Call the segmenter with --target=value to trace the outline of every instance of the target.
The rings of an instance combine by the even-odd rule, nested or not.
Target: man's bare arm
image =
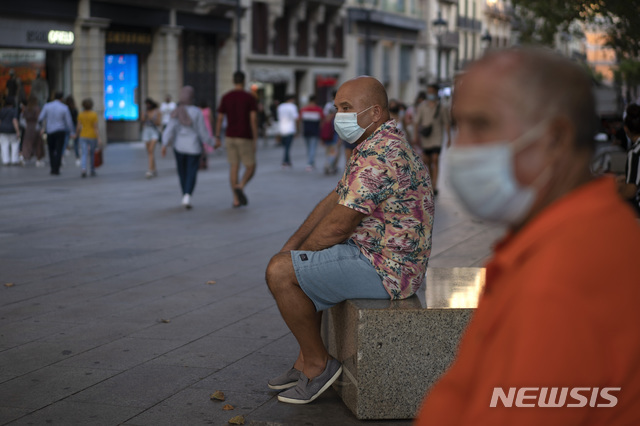
[[[296,232],[290,238],[283,247],[281,251],[298,250],[305,241],[310,235],[314,229],[329,212],[337,205],[338,195],[334,190],[329,195],[322,200],[314,209]]]
[[[301,250],[319,251],[341,243],[351,236],[356,228],[366,216],[366,215],[350,208],[336,203],[333,208],[320,222],[300,247]]]
[[[218,113],[215,129],[215,134],[213,135],[217,138],[219,138],[221,135],[221,131],[224,118],[224,114],[220,113]]]
[[[215,129],[214,137],[215,141],[215,145],[213,146],[218,149],[221,145],[220,136],[221,138],[221,131],[224,118],[224,114],[220,113],[218,113]]]
[[[250,122],[252,133],[252,138],[254,142],[257,141],[258,136],[257,115],[257,111],[251,111],[250,114]]]

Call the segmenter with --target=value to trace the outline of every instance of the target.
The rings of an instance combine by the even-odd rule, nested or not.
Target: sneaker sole
[[[342,372],[342,364],[336,372],[319,391],[315,394],[308,400],[302,400],[289,398],[279,395],[278,398],[279,401],[282,402],[294,404],[305,404],[309,403],[313,401],[317,398],[325,391],[335,382]]]
[[[293,381],[295,382],[290,382],[285,384],[279,385],[274,385],[268,384],[268,387],[273,390],[285,390],[293,387],[296,386],[297,382],[298,381]]]

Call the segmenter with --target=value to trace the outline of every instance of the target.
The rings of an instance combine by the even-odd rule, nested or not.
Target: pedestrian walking
[[[141,138],[145,145],[148,157],[148,170],[145,175],[147,179],[157,176],[155,157],[155,147],[161,136],[160,126],[162,117],[158,108],[158,104],[151,98],[147,98],[145,101],[145,110]]]
[[[67,155],[69,142],[72,141],[73,143],[76,165],[76,166],[80,166],[80,156],[77,138],[72,138],[70,133],[66,133],[65,140],[63,148],[63,156]],[[65,100],[65,104],[68,106],[71,116],[74,128],[75,129],[78,124],[78,110],[73,96],[69,95]]]
[[[200,109],[201,110],[206,128],[211,139],[213,139],[213,113],[206,100],[202,100],[199,105]],[[214,148],[206,143],[203,147],[204,148],[201,159],[200,164],[200,169],[208,169],[208,154],[214,152]]]
[[[321,125],[324,117],[323,110],[316,102],[316,95],[311,95],[309,99],[309,103],[301,109],[300,118],[302,122],[303,132],[307,149],[307,162],[306,171],[313,171],[315,167],[315,159],[318,142],[320,138]]]
[[[187,209],[192,209],[191,198],[195,188],[200,159],[203,149],[203,144],[213,145],[214,143],[207,130],[201,110],[196,106],[192,105],[194,100],[194,89],[190,86],[186,86],[181,89],[177,108],[173,111],[169,122],[163,133],[161,155],[166,157],[167,146],[172,144],[182,193],[182,205]]]
[[[176,109],[176,103],[172,101],[171,95],[167,94],[164,101],[160,105],[160,112],[162,116],[161,126],[162,124],[162,131],[167,125],[171,117],[171,113]]]
[[[282,165],[282,169],[287,169],[292,167],[290,156],[290,151],[294,136],[297,132],[297,124],[299,117],[298,109],[295,103],[296,98],[294,93],[286,96],[285,102],[281,103],[278,107],[277,111],[279,127],[279,133],[281,137],[281,142],[284,149],[284,153]]]
[[[414,144],[421,146],[423,161],[427,165],[432,181],[435,195],[439,194],[437,188],[439,168],[439,158],[441,151],[444,137],[446,136],[447,146],[450,142],[451,138],[451,121],[448,107],[440,102],[438,94],[439,89],[437,85],[428,85],[426,99],[419,105],[416,114]]]
[[[94,164],[94,156],[95,152],[101,145],[98,123],[98,117],[95,111],[92,110],[93,106],[93,102],[91,98],[87,98],[82,101],[83,110],[78,116],[78,122],[76,131],[77,139],[80,143],[82,152],[81,163],[82,170],[81,175],[82,179],[86,177],[88,167],[91,176],[96,176]]]
[[[23,161],[27,162],[31,160],[32,156],[35,155],[36,159],[36,166],[40,167],[44,166],[44,147],[38,124],[38,118],[41,111],[38,100],[36,96],[31,95],[28,100],[26,107],[23,110],[22,115],[25,121],[25,127],[23,139],[22,150]]]
[[[255,174],[257,141],[258,132],[257,127],[257,102],[256,97],[244,90],[245,80],[245,73],[238,71],[233,74],[234,89],[223,96],[218,109],[215,136],[216,142],[215,147],[220,147],[222,144],[220,139],[222,127],[225,117],[227,122],[225,142],[228,160],[230,167],[230,184],[233,197],[232,207],[236,208],[249,203],[244,191],[248,183]],[[238,181],[241,162],[245,168],[242,179]]]
[[[12,165],[18,165],[20,160],[19,155],[20,129],[18,119],[18,109],[16,108],[14,98],[7,97],[3,106],[0,110],[0,140],[1,158],[3,166]]]
[[[45,123],[41,130],[42,135],[45,131],[47,135],[47,142],[49,153],[51,171],[51,175],[59,175],[61,162],[62,153],[65,137],[65,132],[73,132],[73,124],[69,108],[62,102],[63,94],[60,90],[54,93],[54,100],[46,104],[43,108],[38,119],[39,123]]]

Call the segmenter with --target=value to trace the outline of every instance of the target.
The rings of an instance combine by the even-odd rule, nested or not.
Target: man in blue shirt
[[[42,128],[42,133],[47,132],[47,142],[49,150],[50,163],[52,175],[60,175],[59,171],[63,152],[62,153],[65,137],[65,133],[73,133],[74,127],[69,109],[62,101],[63,97],[63,93],[59,91],[54,94],[54,100],[46,104],[41,111],[38,121],[47,123]],[[75,134],[71,136],[75,139]]]

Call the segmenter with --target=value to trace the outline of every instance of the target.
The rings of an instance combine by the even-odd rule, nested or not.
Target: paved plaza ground
[[[209,169],[199,174],[191,211],[183,209],[172,155],[159,160],[159,177],[146,181],[145,152],[142,143],[110,144],[105,152],[105,163],[95,178],[82,179],[70,156],[59,176],[49,176],[49,168],[0,167],[0,425],[223,425],[235,415],[243,415],[249,425],[409,425],[409,421],[358,422],[332,389],[309,406],[280,404],[265,382],[291,366],[298,349],[263,281],[266,265],[321,198],[334,188],[339,177],[304,171],[304,143],[298,138],[293,146],[293,170],[280,169],[281,150],[273,146],[259,146],[257,175],[247,188],[248,207],[233,210],[225,155],[212,154]],[[469,218],[456,203],[446,185],[439,186],[430,267],[481,266],[501,230]],[[210,401],[209,394],[219,390],[226,395],[225,403]],[[224,403],[235,407],[231,412],[222,409]]]

